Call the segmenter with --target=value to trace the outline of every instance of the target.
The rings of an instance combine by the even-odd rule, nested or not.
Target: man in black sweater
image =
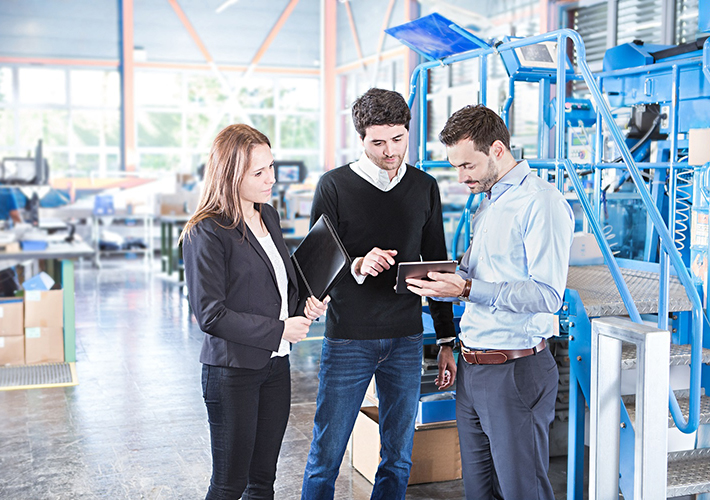
[[[402,96],[396,92],[372,88],[355,101],[352,111],[353,121],[365,151],[357,162],[324,173],[316,189],[311,216],[312,225],[324,212],[331,219],[349,254],[354,257],[350,276],[344,279],[332,290],[320,363],[319,384],[312,442],[305,471],[302,492],[302,500],[332,499],[339,467],[369,382],[374,374],[378,391],[381,458],[371,498],[391,500],[404,499],[411,466],[411,453],[421,377],[422,345],[421,298],[414,294],[395,294],[394,289],[398,262],[447,259],[438,184],[430,175],[404,163],[411,113]],[[429,301],[437,338],[455,338],[451,303]],[[437,383],[442,389],[450,382],[441,375]],[[455,375],[454,364],[446,368]]]

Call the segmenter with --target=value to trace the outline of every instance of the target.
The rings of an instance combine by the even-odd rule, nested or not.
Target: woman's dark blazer
[[[183,255],[189,302],[201,329],[205,334],[200,359],[202,363],[216,366],[261,369],[267,364],[273,351],[278,351],[285,323],[279,320],[281,301],[274,270],[268,257],[252,232],[246,228],[248,234],[243,238],[242,225],[230,230],[220,227],[215,219],[208,218],[197,223],[183,242]],[[261,204],[262,218],[284,262],[288,277],[288,307],[289,317],[295,314],[298,301],[296,274],[281,233],[278,214],[271,205]],[[230,225],[228,220],[218,220],[224,226]]]

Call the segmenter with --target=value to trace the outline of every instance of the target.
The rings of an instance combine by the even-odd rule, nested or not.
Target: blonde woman
[[[218,134],[213,144],[205,171],[205,184],[198,208],[187,224],[181,236],[189,301],[200,327],[205,334],[200,359],[203,364],[202,387],[210,424],[213,471],[206,499],[272,499],[278,457],[290,410],[290,378],[289,355],[291,344],[304,340],[312,321],[325,312],[328,297],[322,303],[310,296],[304,311],[296,311],[298,296],[296,275],[281,234],[278,213],[269,203],[275,178],[269,138],[246,124],[229,125]]]

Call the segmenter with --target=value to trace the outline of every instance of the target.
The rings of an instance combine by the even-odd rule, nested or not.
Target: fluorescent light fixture
[[[216,8],[215,12],[218,13],[222,12],[224,10],[228,7],[238,2],[238,0],[225,0],[221,5]]]

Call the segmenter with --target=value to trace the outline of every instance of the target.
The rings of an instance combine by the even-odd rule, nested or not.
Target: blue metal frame
[[[670,72],[670,76],[660,75],[671,87],[669,122],[670,148],[670,162],[643,162],[643,169],[671,169],[667,225],[614,118],[601,90],[620,76],[647,75],[651,73],[646,66],[606,72],[593,75],[587,64],[584,43],[577,33],[566,28],[556,31],[503,43],[494,48],[482,48],[424,63],[415,68],[410,83],[410,108],[418,89],[423,120],[422,131],[426,130],[426,74],[429,69],[477,57],[481,57],[547,41],[556,41],[558,49],[556,77],[556,103],[564,103],[566,98],[566,80],[583,80],[589,89],[596,112],[598,125],[595,139],[594,188],[594,204],[590,202],[576,170],[579,166],[564,158],[565,130],[564,105],[556,106],[555,159],[527,160],[532,168],[556,170],[556,187],[563,192],[565,171],[577,195],[588,223],[597,241],[631,319],[639,324],[642,320],[621,274],[619,263],[614,257],[599,223],[602,209],[601,173],[602,169],[626,167],[660,240],[660,289],[659,328],[668,329],[668,294],[670,273],[676,274],[684,287],[692,305],[692,312],[682,322],[691,325],[689,336],[691,348],[690,395],[688,420],[684,418],[673,392],[669,390],[669,407],[678,429],[686,433],[694,432],[699,426],[703,332],[706,320],[700,295],[675,244],[676,173],[680,165],[677,160],[679,131],[684,124],[679,123],[680,106],[679,91],[685,71],[697,71],[700,66],[706,80],[710,83],[710,39],[704,42],[702,58],[678,59],[654,64],[653,72]],[[572,359],[570,379],[570,429],[569,433],[568,498],[581,498],[584,407],[585,390],[589,389],[589,342],[584,340],[591,326],[576,291],[568,290],[564,298],[569,309],[570,355]],[[606,126],[621,155],[623,163],[601,163],[601,155],[603,140],[602,123]],[[620,485],[626,496],[633,498],[633,460],[625,460]],[[568,75],[565,69],[567,40],[571,40],[576,51],[579,74]],[[466,241],[470,241],[470,225],[463,222],[469,220],[473,196],[469,198],[452,245],[455,254],[462,228],[466,227]],[[446,162],[433,162],[426,159],[426,133],[422,132],[417,166],[424,169],[433,166],[449,165]],[[622,410],[622,422],[627,424],[621,435],[622,441],[633,450],[633,431],[626,413]],[[507,126],[515,92],[514,81],[511,77],[508,97],[501,114]],[[694,93],[703,94],[705,90],[696,83]],[[539,80],[542,86],[550,84],[543,74]],[[481,88],[485,89],[485,73],[481,72]],[[547,147],[540,146],[539,157],[547,153]],[[548,97],[544,95],[541,88],[541,101]]]

